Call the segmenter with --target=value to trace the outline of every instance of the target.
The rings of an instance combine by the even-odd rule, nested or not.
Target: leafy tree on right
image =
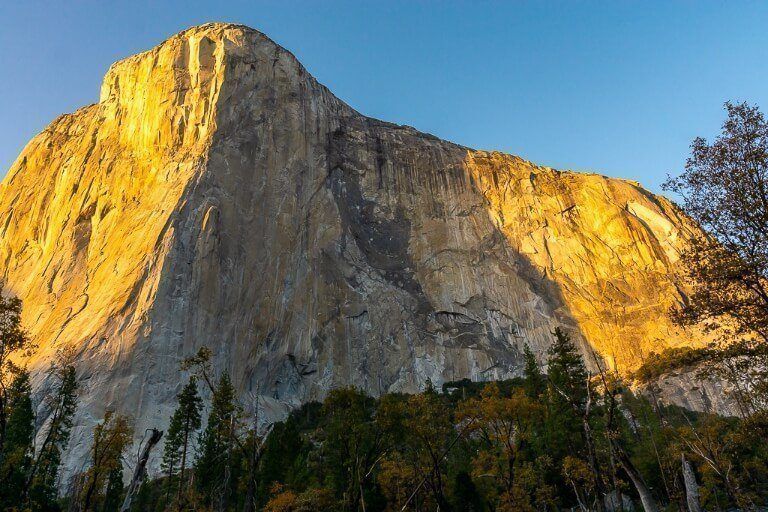
[[[683,266],[693,287],[692,293],[682,305],[672,312],[681,325],[698,325],[716,336],[718,346],[709,359],[709,371],[731,381],[736,389],[737,399],[745,417],[764,409],[768,403],[768,124],[757,106],[726,103],[727,119],[722,127],[722,133],[711,143],[702,138],[695,139],[691,146],[692,152],[682,174],[667,181],[664,187],[682,197],[681,209],[703,228],[703,233],[693,239],[682,256]]]

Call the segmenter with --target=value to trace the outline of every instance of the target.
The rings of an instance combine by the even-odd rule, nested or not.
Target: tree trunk
[[[120,508],[120,512],[127,512],[130,508],[133,497],[144,479],[146,472],[145,470],[151,451],[160,440],[164,432],[155,429],[151,429],[151,434],[149,439],[143,449],[141,453],[130,483],[126,492],[126,495]]]
[[[80,512],[81,508],[81,503],[79,498],[82,493],[84,474],[80,473],[71,479],[66,495],[70,497],[70,502],[68,508],[68,512]]]
[[[570,482],[577,500],[579,507],[582,512],[588,512],[583,499],[582,500],[581,494],[579,490],[574,481],[569,479],[569,483]]]
[[[256,478],[255,474],[256,470],[257,452],[257,441],[258,437],[255,431],[254,433],[253,445],[249,457],[247,479],[248,477],[246,496],[243,510],[246,512],[252,512],[255,510],[256,488]]]
[[[168,470],[168,478],[166,484],[166,496],[165,507],[167,508],[170,504],[170,498],[172,482],[174,471],[173,461],[171,461]]]
[[[611,485],[616,496],[617,502],[617,510],[620,512],[624,512],[624,497],[618,484],[617,471],[615,456],[612,449],[609,450],[609,461],[611,473],[610,472],[611,481]]]
[[[245,512],[251,512],[255,510],[256,492],[256,471],[261,459],[265,445],[265,441],[271,432],[274,425],[270,425],[270,426],[263,435],[259,438],[259,443],[252,453],[252,457],[250,467],[249,482],[245,507]]]
[[[96,488],[96,484],[101,473],[95,470],[91,476],[86,494],[83,503],[83,512],[88,512],[90,509],[92,499]]]
[[[659,512],[658,506],[654,498],[641,475],[637,470],[627,454],[618,444],[614,442],[614,447],[617,458],[620,464],[631,480],[637,491],[641,501],[643,508],[646,512]]]
[[[591,467],[594,480],[595,491],[597,495],[596,508],[598,512],[604,512],[605,509],[603,501],[605,497],[604,484],[596,456],[593,438],[588,416],[589,411],[587,408],[587,412],[582,419],[584,436],[587,447],[589,463]]]
[[[690,464],[686,459],[684,454],[681,454],[682,472],[684,481],[687,504],[689,512],[702,512],[699,500],[699,490],[694,471]]]
[[[231,458],[233,445],[235,422],[235,417],[233,413],[230,417],[230,424],[227,433],[226,455],[223,479],[218,501],[218,512],[225,512],[228,507],[229,492],[230,488],[231,468]]]
[[[356,462],[357,476],[360,498],[360,503],[362,510],[362,512],[366,512],[365,496],[364,495],[363,482],[361,477],[360,468],[360,463]]]
[[[5,442],[6,432],[6,424],[7,422],[6,417],[5,404],[6,398],[4,388],[0,392],[0,453],[3,453],[4,446]]]
[[[25,499],[29,498],[29,492],[30,488],[39,468],[40,462],[49,446],[51,443],[51,439],[55,436],[55,431],[58,427],[59,410],[57,407],[53,412],[48,431],[41,446],[40,450],[35,458],[28,475],[24,489]]]
[[[435,500],[440,512],[450,512],[451,508],[445,496],[443,485],[442,470],[441,472],[440,463],[444,457],[436,458],[434,454],[432,457],[433,463],[430,481],[430,488],[432,489]]]
[[[253,428],[253,441],[249,456],[248,470],[247,477],[248,478],[247,489],[244,507],[244,512],[253,512],[256,507],[255,499],[256,491],[256,466],[258,461],[259,449],[261,444],[258,434],[259,408],[259,403],[258,394],[259,388],[257,387],[254,403]]]
[[[184,440],[182,450],[182,456],[180,470],[179,484],[177,492],[177,504],[180,510],[181,506],[181,502],[185,481],[186,458],[188,446],[188,439],[190,427],[189,424],[189,417],[185,423]]]

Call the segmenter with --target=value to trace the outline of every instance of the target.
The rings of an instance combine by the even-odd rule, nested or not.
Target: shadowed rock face
[[[29,364],[36,370],[45,367],[58,349],[72,347],[77,352],[82,395],[69,470],[77,469],[93,425],[107,406],[131,414],[137,419],[137,438],[150,426],[165,427],[185,377],[178,370],[180,361],[205,344],[213,350],[215,370],[229,372],[249,402],[258,390],[272,419],[303,401],[322,398],[334,386],[355,385],[371,393],[418,390],[429,380],[436,385],[459,378],[498,379],[520,374],[523,344],[528,343],[542,358],[556,325],[569,330],[592,362],[591,346],[608,364],[629,372],[648,351],[692,342],[674,329],[665,312],[683,296],[675,271],[680,246],[695,228],[668,202],[627,181],[543,168],[513,156],[471,150],[404,127],[366,118],[343,103],[312,78],[294,57],[262,34],[242,26],[209,24],[179,33],[156,48],[114,64],[105,77],[99,103],[60,117],[29,143],[11,169],[0,189],[0,264],[7,291],[25,299],[24,324],[40,348]]]

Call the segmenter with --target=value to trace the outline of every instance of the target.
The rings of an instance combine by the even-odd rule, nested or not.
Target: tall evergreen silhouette
[[[546,381],[542,373],[535,355],[528,344],[525,344],[523,353],[524,357],[524,365],[525,387],[526,392],[530,398],[537,398],[546,391]]]
[[[6,437],[0,456],[0,507],[4,510],[17,503],[18,497],[23,494],[26,483],[26,476],[32,465],[34,430],[34,416],[31,397],[31,387],[29,373],[25,370],[19,370],[7,390],[7,406]]]
[[[547,373],[549,382],[554,391],[565,400],[581,405],[586,401],[587,396],[585,383],[587,376],[587,371],[582,356],[568,334],[558,327],[554,332],[554,341],[548,350]]]
[[[196,483],[205,503],[219,510],[225,510],[236,486],[236,479],[232,473],[236,471],[235,448],[237,442],[239,415],[239,408],[236,398],[236,393],[228,373],[224,372],[215,387],[211,402],[211,410],[204,430],[199,441],[199,456],[195,465]]]
[[[52,365],[49,375],[55,383],[46,398],[46,404],[50,418],[47,429],[42,437],[42,442],[37,456],[29,473],[26,486],[29,500],[33,509],[50,509],[57,499],[57,484],[62,455],[68,444],[73,418],[77,405],[77,394],[78,384],[76,378],[75,368],[67,361],[61,361]]]
[[[201,427],[201,420],[202,400],[198,392],[197,380],[193,375],[178,397],[178,405],[170,420],[163,457],[162,467],[168,478],[168,487],[167,498],[171,497],[170,492],[174,480],[178,475],[177,490],[178,500],[182,496],[186,483],[186,470],[188,462],[189,447],[194,435]]]
[[[12,360],[13,356],[22,354],[32,347],[21,325],[22,302],[16,297],[5,297],[0,294],[0,454],[4,452],[4,446],[6,438],[6,429],[9,411],[9,394],[8,389],[11,382],[19,370]]]

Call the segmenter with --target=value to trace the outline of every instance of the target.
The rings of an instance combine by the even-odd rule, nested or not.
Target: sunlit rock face
[[[242,26],[211,24],[186,30],[152,50],[114,64],[105,77],[99,103],[59,118],[30,142],[10,170],[0,190],[0,263],[7,291],[24,298],[24,324],[39,348],[29,365],[43,369],[59,348],[75,349],[82,392],[69,469],[76,469],[93,425],[109,407],[135,416],[137,438],[150,426],[165,427],[185,377],[178,363],[205,344],[213,350],[216,371],[229,371],[248,405],[260,394],[272,419],[305,400],[320,399],[334,386],[353,385],[372,393],[419,390],[429,381],[502,379],[520,374],[522,348],[527,342],[542,358],[557,325],[572,333],[592,365],[598,357],[623,373],[635,368],[647,352],[693,341],[674,329],[666,312],[682,295],[675,269],[679,251],[693,226],[667,201],[628,181],[543,168],[514,156],[471,150],[414,130],[364,117],[330,94],[286,51],[260,33]]]

